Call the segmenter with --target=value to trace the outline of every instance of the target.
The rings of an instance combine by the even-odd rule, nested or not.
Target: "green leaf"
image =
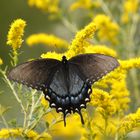
[[[11,107],[3,107],[0,103],[0,116],[1,116],[8,111]]]

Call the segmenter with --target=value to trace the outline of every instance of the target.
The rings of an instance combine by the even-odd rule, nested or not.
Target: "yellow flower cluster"
[[[3,63],[3,61],[0,57],[0,65],[4,64]]]
[[[67,41],[64,40],[60,38],[53,35],[43,34],[45,33],[42,33],[38,34],[34,34],[28,37],[26,41],[29,46],[34,46],[32,45],[40,44],[47,45],[55,47],[59,47],[62,48],[60,47],[67,48],[68,46],[68,45]]]
[[[120,61],[121,65],[121,69],[130,70],[128,69],[136,68],[140,68],[140,58],[134,58],[132,59],[126,60],[122,60]]]
[[[20,129],[1,129],[0,132],[0,139],[6,139],[10,137],[17,137],[22,135],[22,129],[18,128]]]
[[[93,106],[97,106],[99,108],[97,108],[99,112],[103,115],[111,115],[115,113],[116,112],[115,103],[112,99],[112,95],[108,95],[110,94],[102,90],[95,88],[93,88],[93,94],[91,96],[92,100],[91,103]]]
[[[69,48],[70,49],[74,50],[75,54],[83,53],[85,51],[84,48],[85,47],[90,44],[87,42],[87,40],[92,38],[96,30],[96,26],[94,22],[92,22],[89,24],[83,29],[77,33],[71,44]]]
[[[100,7],[100,3],[96,0],[95,1],[89,0],[77,0],[76,2],[72,3],[71,7],[70,5],[70,10],[73,11],[81,8],[82,9],[90,9],[94,7],[98,7],[96,8]]]
[[[24,137],[24,136],[29,139],[36,140],[36,139],[41,140],[47,140],[45,139],[50,140],[52,139],[50,135],[49,134],[45,132],[46,133],[39,134],[36,132],[32,130],[31,130],[24,134],[24,132],[23,128],[18,128],[14,129],[10,128],[11,129],[1,129],[0,132],[0,139],[7,139],[11,137],[16,138],[20,137]]]
[[[28,2],[29,6],[33,7],[33,6],[39,9],[48,13],[57,13],[59,10],[59,6],[58,8],[59,2],[59,0],[28,0]]]
[[[54,52],[48,52],[46,53],[41,55],[41,58],[51,58],[55,59],[56,58],[61,61],[62,60],[62,56],[65,54],[62,54]]]
[[[107,16],[103,14],[98,14],[100,15],[96,15],[96,16],[93,21],[94,21],[97,26],[98,32],[97,34],[99,39],[101,40],[99,41],[108,41],[114,44],[118,43],[117,36],[120,30],[119,25],[116,23],[112,21],[111,21],[110,17]]]
[[[26,26],[26,22],[25,21],[21,19],[18,19],[14,21],[11,25],[10,29],[8,33],[7,40],[7,45],[10,45],[13,49],[14,50],[15,50],[21,47],[22,41],[23,43],[22,37],[24,33],[24,27]]]
[[[112,49],[107,46],[103,45],[90,45],[87,47],[85,47],[85,53],[98,53],[107,55],[115,57],[117,57],[117,55],[116,51]]]
[[[70,10],[75,10],[80,8],[84,8],[89,9],[92,5],[91,6],[92,2],[91,0],[80,0],[78,1],[77,1],[71,5]]]
[[[104,140],[105,137],[108,140],[110,138],[114,138],[115,134],[117,130],[117,126],[116,128],[118,122],[116,118],[108,116],[103,116],[100,112],[96,111],[95,113],[94,111],[94,116],[91,121],[90,123],[91,131],[89,137],[92,134],[93,135],[95,140],[97,139],[98,140]]]
[[[127,87],[126,78],[126,73],[123,74],[123,73],[121,70],[117,72],[119,73],[115,75],[113,75],[117,77],[118,75],[118,78],[116,78],[114,77],[111,81],[112,83],[110,93],[113,97],[113,100],[116,105],[116,109],[118,113],[123,114],[124,114],[124,113],[128,108],[128,107],[130,100],[129,95],[129,91]]]
[[[132,114],[130,114],[126,116],[121,120],[120,125],[118,129],[120,137],[126,136],[129,132],[133,131],[135,128],[140,126],[140,108],[138,108],[137,112]]]
[[[112,99],[116,106],[115,105],[117,112],[118,112],[122,113],[128,109],[128,104],[130,101],[129,96],[129,92],[127,88],[126,77],[126,73],[127,75],[126,71],[120,68],[121,66],[119,68],[113,71],[107,75],[100,81],[95,84],[96,85],[102,88],[104,88],[108,90],[108,88],[109,90],[110,88],[109,93],[112,97]]]
[[[124,23],[128,23],[132,17],[137,11],[138,13],[138,9],[140,5],[140,4],[139,0],[125,0],[123,5],[123,9],[124,9],[122,17],[121,16],[121,21]]]

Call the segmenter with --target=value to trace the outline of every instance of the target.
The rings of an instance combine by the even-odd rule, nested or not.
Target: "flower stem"
[[[23,105],[21,100],[18,96],[13,86],[9,80],[6,75],[6,72],[1,70],[0,71],[4,78],[6,82],[12,91],[12,93],[15,97],[17,101],[20,105],[23,111],[24,115],[24,119],[23,126],[25,127],[26,126],[27,116],[26,110]]]
[[[108,7],[106,3],[102,0],[99,0],[99,1],[101,4],[102,8],[106,15],[107,14],[110,18],[111,16],[111,20],[112,19],[117,23],[115,19],[114,18],[114,17],[111,13],[111,12]]]
[[[135,46],[134,41],[135,43],[134,38],[137,28],[138,20],[138,16],[136,15],[135,14],[132,18],[132,24],[130,30],[130,32],[128,32],[128,40],[129,38],[128,45],[128,57],[131,58],[135,57]],[[130,71],[130,75],[132,79],[133,83],[133,87],[135,96],[136,104],[138,106],[140,105],[139,100],[140,97],[139,92],[138,82],[137,75],[137,71],[134,69]]]

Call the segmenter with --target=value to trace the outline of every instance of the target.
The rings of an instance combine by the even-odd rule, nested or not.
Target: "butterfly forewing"
[[[82,76],[85,80],[89,80],[91,83],[91,84],[98,80],[108,73],[114,69],[119,66],[119,65],[118,61],[114,58],[110,56],[108,56],[101,54],[82,54],[80,55],[79,55],[70,59],[69,61],[74,64],[79,68],[79,71],[84,75]]]
[[[53,75],[54,71],[56,71],[56,67],[58,67],[58,66],[61,62],[57,60],[53,59],[37,59],[39,60],[35,60],[24,63],[19,65],[12,69],[8,75],[8,77],[9,79],[26,85],[33,88],[37,89],[41,89],[45,86],[47,86],[50,80]]]

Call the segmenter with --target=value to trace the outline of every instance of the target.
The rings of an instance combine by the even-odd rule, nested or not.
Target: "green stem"
[[[132,26],[131,24],[130,32],[128,32],[128,57],[131,58],[135,57],[135,47],[136,49],[135,44],[134,37],[137,29],[138,19],[137,15],[133,15],[132,20]],[[138,72],[134,69],[130,71],[130,75],[133,82],[132,81],[134,93],[135,95],[136,105],[138,106],[140,105],[139,100],[140,97],[138,84],[137,73]]]
[[[49,125],[49,129],[61,119],[61,115],[60,117],[58,117]],[[45,131],[44,130],[44,132],[45,132]]]
[[[35,104],[34,94],[37,92],[35,90],[32,94],[32,103],[30,112],[29,117],[29,119],[27,127],[30,127],[32,123],[32,121],[31,121],[33,113],[36,108],[40,102],[40,101],[42,97],[42,93],[36,102]]]
[[[2,114],[1,116],[2,120],[6,128],[9,129],[9,127],[4,116]]]
[[[44,109],[43,110],[41,110],[41,113],[40,112],[38,117],[39,118],[31,122],[30,126],[28,127],[29,128],[29,131],[35,128],[38,123],[40,121],[43,116],[52,110],[51,109],[48,109],[47,111],[44,112]],[[29,127],[30,127],[30,128]]]
[[[38,123],[39,123],[41,119],[44,115],[44,112],[40,112],[42,113],[38,116],[38,120],[37,118],[34,122],[31,123],[29,127],[30,127],[29,130],[29,131],[35,128]]]
[[[34,106],[35,102],[34,95],[36,92],[37,91],[33,91],[31,97],[32,95],[31,107],[30,112],[28,116],[28,120],[27,127],[29,126],[31,122],[32,116],[34,110]]]
[[[73,33],[77,32],[78,28],[77,30],[76,26],[71,23],[65,18],[61,18],[62,22],[63,23],[66,28],[67,26],[67,30],[68,29]]]
[[[105,121],[105,127],[104,134],[106,138],[107,136],[107,130],[108,120],[108,116],[107,115],[104,117]]]
[[[12,54],[13,54],[11,58],[12,58],[13,62],[13,64],[12,62],[13,66],[16,66],[18,61],[18,53],[16,49],[15,48],[12,52]]]
[[[114,17],[109,9],[107,5],[104,1],[105,0],[99,0],[99,1],[101,4],[102,8],[106,15],[108,15],[108,16],[112,18],[110,19],[112,19],[117,23],[115,19],[114,18]]]
[[[4,78],[6,82],[9,86],[12,91],[12,93],[15,97],[17,101],[20,105],[23,111],[24,115],[24,120],[23,125],[25,128],[27,119],[27,114],[25,109],[20,98],[19,99],[18,95],[15,90],[13,86],[9,80],[6,75],[6,72],[1,70],[0,71]]]

